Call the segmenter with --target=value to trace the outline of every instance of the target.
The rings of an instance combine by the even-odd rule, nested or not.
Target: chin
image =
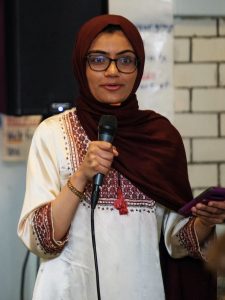
[[[118,106],[122,104],[121,103],[124,101],[122,100],[118,100],[108,99],[104,100],[106,99],[102,100],[104,99],[98,99],[99,102],[107,104],[114,106]]]

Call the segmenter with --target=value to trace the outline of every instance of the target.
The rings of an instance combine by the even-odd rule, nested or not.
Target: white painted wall
[[[0,204],[0,292],[1,290],[0,299],[3,300],[19,300],[20,285],[22,265],[26,252],[26,250],[22,243],[17,236],[17,225],[22,205],[25,186],[25,180],[26,164],[25,162],[15,163],[16,162],[10,163],[3,162],[1,158],[2,150],[2,130],[0,127]],[[26,298],[23,300],[30,300],[33,287],[34,278],[36,273],[35,271],[36,259],[33,255],[30,255],[27,276],[25,283],[25,292]]]

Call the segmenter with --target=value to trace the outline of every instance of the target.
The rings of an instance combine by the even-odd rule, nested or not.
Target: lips
[[[103,84],[100,86],[109,91],[115,91],[119,90],[122,86],[121,84]]]

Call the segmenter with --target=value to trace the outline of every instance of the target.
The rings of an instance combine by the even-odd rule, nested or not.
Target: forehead
[[[103,32],[97,35],[97,36],[93,41],[90,46],[89,51],[96,51],[98,50],[103,51],[107,53],[117,53],[126,50],[130,50],[134,51],[134,50],[131,44],[125,35],[122,31],[115,31],[113,32]]]

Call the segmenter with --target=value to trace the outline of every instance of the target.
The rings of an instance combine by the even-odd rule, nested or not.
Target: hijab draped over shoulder
[[[116,15],[101,15],[90,20],[82,26],[77,36],[73,56],[73,64],[74,72],[80,88],[80,94],[76,101],[77,113],[80,121],[90,140],[97,140],[97,128],[100,117],[104,114],[116,115],[118,122],[118,130],[113,143],[117,148],[119,156],[113,159],[113,167],[126,177],[138,188],[144,193],[156,201],[171,209],[176,210],[186,202],[192,199],[192,193],[188,178],[186,156],[180,134],[166,118],[150,110],[140,111],[135,93],[140,83],[143,73],[145,56],[143,42],[137,28],[126,18]],[[100,32],[110,24],[119,26],[130,42],[139,60],[137,77],[132,91],[128,98],[119,106],[111,106],[97,101],[90,92],[86,76],[86,56],[93,41]],[[216,282],[214,277],[206,271],[202,261],[186,257],[178,260],[170,257],[166,251],[162,235],[161,234],[160,250],[161,262],[167,300],[182,300],[199,299],[211,300],[216,299]]]
[[[166,118],[152,111],[140,111],[135,93],[140,83],[143,73],[145,56],[143,42],[141,37],[136,27],[128,20],[122,16],[114,15],[102,15],[93,18],[83,25],[78,34],[75,45],[73,56],[73,64],[75,76],[78,81],[80,89],[80,95],[76,100],[76,105],[78,117],[90,140],[97,140],[97,128],[100,117],[104,114],[111,114],[116,116],[118,121],[118,128],[114,143],[119,153],[118,157],[114,159],[113,167],[126,177],[145,194],[154,200],[172,209],[177,209],[183,204],[192,198],[191,190],[188,179],[186,157],[181,137],[177,131]],[[111,24],[120,26],[123,32],[130,42],[139,60],[138,71],[137,77],[132,91],[128,98],[119,106],[111,106],[107,104],[98,102],[91,94],[88,85],[86,75],[86,56],[93,40],[106,26]]]

